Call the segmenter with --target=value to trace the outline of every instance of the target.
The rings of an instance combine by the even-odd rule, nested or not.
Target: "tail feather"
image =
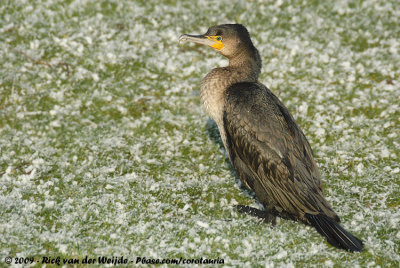
[[[338,248],[344,249],[352,252],[359,251],[363,251],[363,242],[348,232],[343,228],[334,220],[325,215],[321,214],[316,215],[306,214],[305,216],[312,226],[323,236],[327,238],[328,243]]]

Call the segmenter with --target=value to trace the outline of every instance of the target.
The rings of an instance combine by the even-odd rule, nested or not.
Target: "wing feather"
[[[271,91],[260,83],[239,83],[230,87],[226,92],[223,120],[229,154],[234,167],[243,183],[254,190],[258,198],[266,207],[284,211],[305,221],[304,213],[312,214],[323,213],[332,218],[339,219],[323,196],[320,175],[312,154],[312,150],[302,131],[297,125],[287,109]]]

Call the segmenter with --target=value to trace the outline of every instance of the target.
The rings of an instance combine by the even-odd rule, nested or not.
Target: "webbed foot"
[[[240,213],[244,213],[261,219],[266,223],[272,223],[274,226],[276,223],[276,216],[271,213],[267,212],[269,211],[259,210],[259,209],[248,206],[242,205],[237,205],[236,208]]]

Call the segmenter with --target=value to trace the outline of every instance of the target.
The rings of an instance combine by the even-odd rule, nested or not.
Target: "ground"
[[[139,257],[151,258],[224,259],[224,265],[245,267],[256,266],[399,267],[400,260],[400,2],[395,0],[381,1],[232,1],[111,1],[3,0],[0,10],[0,266],[4,265],[6,258],[35,257],[34,265],[41,265],[43,256],[82,259],[86,256],[123,256],[135,261]],[[308,138],[323,176],[325,195],[341,218],[343,226],[365,242],[365,252],[353,254],[332,247],[313,229],[291,221],[281,220],[274,226],[237,212],[233,207],[238,204],[260,207],[253,194],[240,185],[222,149],[217,130],[202,108],[199,99],[199,84],[203,76],[214,67],[226,65],[227,61],[210,49],[177,41],[180,34],[203,34],[210,25],[239,22],[247,27],[263,59],[260,81],[269,87],[286,105]]]

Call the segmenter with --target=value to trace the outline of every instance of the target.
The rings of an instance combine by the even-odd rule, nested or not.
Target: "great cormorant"
[[[261,60],[258,50],[254,47],[247,29],[241,24],[226,24],[211,27],[204,35],[182,35],[178,40],[192,42],[212,47],[216,51],[229,59],[229,65],[221,68],[216,68],[206,75],[201,82],[201,99],[207,112],[217,125],[224,145],[233,166],[243,184],[254,191],[258,199],[264,206],[267,214],[273,218],[277,216],[302,222],[312,226],[334,246],[351,251],[361,251],[363,247],[363,242],[339,226],[339,218],[323,195],[319,170],[313,158],[313,152],[305,136],[287,109],[277,97],[265,86],[258,81],[261,68]],[[239,210],[246,210],[243,206],[239,206]]]

